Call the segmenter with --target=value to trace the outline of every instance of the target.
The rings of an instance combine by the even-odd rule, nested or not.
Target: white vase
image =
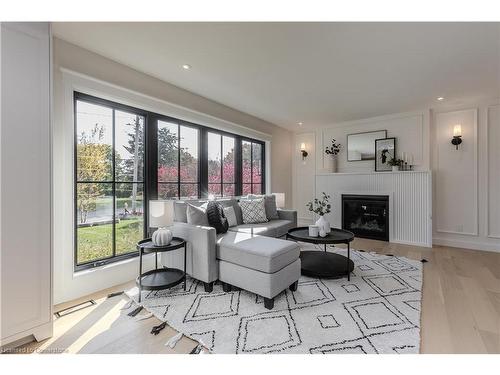
[[[395,172],[399,171],[399,166],[392,166],[392,171]]]
[[[319,232],[319,236],[322,237],[326,237],[327,233],[325,232],[324,228],[321,228]]]
[[[330,223],[321,215],[319,219],[318,219],[315,224],[319,229],[321,234],[321,230],[323,229],[325,233],[330,233],[331,229],[330,227]]]
[[[336,173],[337,171],[337,156],[332,156],[332,173]]]

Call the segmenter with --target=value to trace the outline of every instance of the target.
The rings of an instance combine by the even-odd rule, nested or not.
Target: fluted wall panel
[[[333,211],[327,217],[335,227],[341,227],[341,198],[343,194],[388,195],[389,199],[390,242],[402,243],[428,247],[432,247],[432,206],[431,173],[426,171],[413,171],[415,172],[368,173],[329,173],[316,175],[316,196],[320,196],[323,191],[332,196]]]

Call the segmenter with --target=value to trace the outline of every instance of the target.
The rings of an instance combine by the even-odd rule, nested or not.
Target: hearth
[[[342,195],[342,228],[353,232],[357,237],[380,240],[389,241],[389,197],[381,195]]]

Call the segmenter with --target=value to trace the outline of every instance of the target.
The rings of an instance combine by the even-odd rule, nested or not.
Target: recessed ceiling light
[[[183,69],[187,70],[191,69],[191,65],[187,64],[183,64],[182,67]]]
[[[301,126],[303,125],[303,122],[298,122],[298,125]]]
[[[444,99],[444,97],[437,97],[438,102],[439,101],[443,101]]]

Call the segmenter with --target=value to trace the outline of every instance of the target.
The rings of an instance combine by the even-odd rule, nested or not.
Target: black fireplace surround
[[[349,231],[353,232],[357,237],[387,241],[389,240],[389,197],[380,195],[342,195],[342,228]]]

